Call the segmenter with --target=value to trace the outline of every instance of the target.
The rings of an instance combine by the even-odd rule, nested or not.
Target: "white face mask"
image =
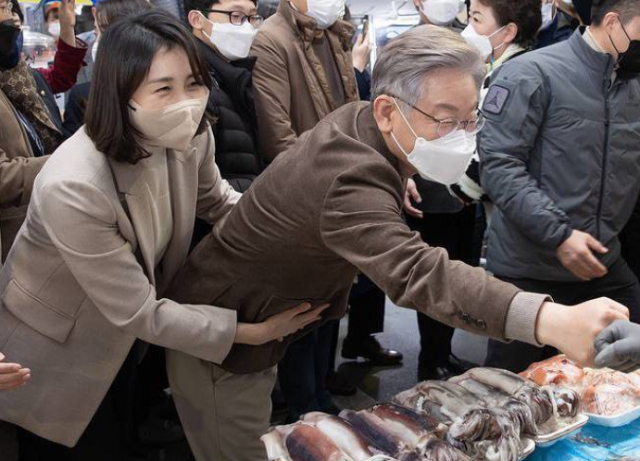
[[[540,31],[545,30],[550,27],[553,23],[555,19],[555,14],[557,10],[555,8],[553,3],[547,3],[542,5],[541,11],[542,17],[542,23]]]
[[[422,10],[430,23],[439,26],[447,26],[451,24],[462,11],[464,8],[464,2],[460,0],[426,0],[422,2]]]
[[[430,141],[418,136],[394,99],[398,111],[416,139],[413,150],[408,154],[391,132],[391,136],[402,152],[406,155],[408,160],[422,178],[445,185],[458,183],[466,171],[476,149],[476,136],[468,134],[463,130],[458,130],[438,139]]]
[[[53,22],[48,25],[48,31],[51,36],[56,37],[56,38],[60,36],[61,30],[61,26],[59,22]]]
[[[497,47],[493,47],[491,43],[490,38],[505,29],[508,26],[504,26],[488,36],[481,35],[476,32],[472,24],[469,24],[461,34],[462,37],[471,45],[475,46],[481,54],[484,59],[487,60],[495,50],[505,45],[503,43]]]
[[[145,109],[132,100],[129,104],[129,115],[133,126],[141,132],[144,137],[143,141],[152,146],[165,148],[185,152],[189,147],[199,127],[207,105],[208,95],[202,98],[183,101],[158,110]]]
[[[210,36],[203,29],[202,33],[221,54],[228,60],[233,61],[247,58],[254,40],[258,31],[257,29],[247,22],[240,26],[234,25],[230,23],[214,23],[205,18],[206,21],[212,24],[212,31]]]
[[[307,15],[315,20],[319,29],[329,29],[335,22],[343,17],[345,13],[345,8],[346,0],[307,0],[308,6],[308,10]]]

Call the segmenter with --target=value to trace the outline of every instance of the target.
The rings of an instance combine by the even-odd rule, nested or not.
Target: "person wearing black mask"
[[[502,66],[494,76],[482,109],[488,122],[478,138],[482,184],[496,207],[491,222],[487,255],[488,269],[497,276],[530,291],[549,293],[558,303],[571,304],[593,296],[606,296],[628,307],[633,321],[640,321],[640,284],[622,256],[619,235],[631,216],[640,191],[640,33],[640,0],[573,1],[579,11],[592,13],[591,25],[579,30],[566,42],[526,54]],[[521,343],[501,344],[491,341],[489,349],[488,365],[518,371],[556,352],[529,347]]]

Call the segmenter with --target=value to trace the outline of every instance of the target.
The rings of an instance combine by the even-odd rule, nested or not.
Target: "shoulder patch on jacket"
[[[504,87],[497,84],[495,84],[490,87],[488,92],[485,98],[482,110],[495,115],[499,115],[501,114],[510,95],[510,90]]]

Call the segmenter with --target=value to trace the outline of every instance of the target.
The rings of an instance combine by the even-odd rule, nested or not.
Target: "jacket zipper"
[[[596,224],[597,228],[597,239],[601,241],[601,229],[602,211],[605,189],[606,176],[607,172],[608,154],[608,147],[610,123],[610,93],[612,88],[610,88],[610,79],[605,76],[605,130],[604,145],[602,171],[601,183],[598,206],[597,209],[597,220]]]

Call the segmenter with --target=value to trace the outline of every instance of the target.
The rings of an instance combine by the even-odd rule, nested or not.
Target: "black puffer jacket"
[[[256,122],[252,90],[252,69],[256,59],[227,62],[205,43],[200,43],[213,81],[213,86],[209,99],[207,113],[217,122],[212,126],[216,142],[216,161],[224,178],[239,192],[245,192],[262,169],[261,160],[257,150],[256,135]]]

